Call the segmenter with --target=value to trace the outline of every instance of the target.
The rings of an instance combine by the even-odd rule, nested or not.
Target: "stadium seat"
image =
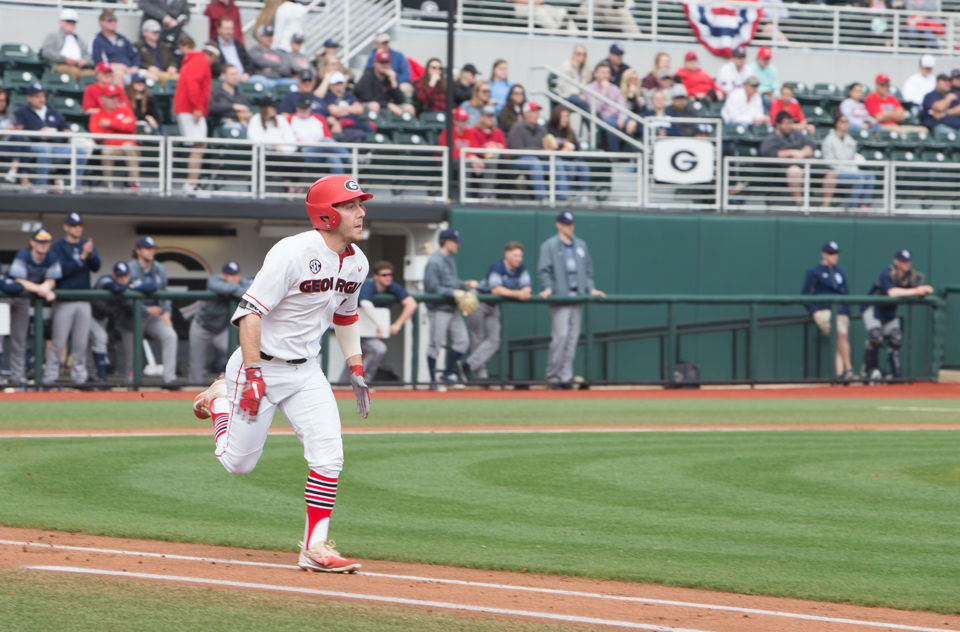
[[[409,145],[425,145],[426,143],[424,136],[418,133],[411,133],[402,131],[398,131],[393,134],[392,139],[394,144]]]
[[[278,101],[282,101],[288,93],[293,92],[295,93],[298,92],[298,85],[276,85],[272,91],[274,96]]]
[[[428,130],[436,130],[438,131],[444,129],[446,122],[446,116],[444,112],[423,112],[420,116],[420,124],[423,129]]]
[[[83,89],[79,84],[74,81],[70,75],[63,73],[47,72],[41,76],[40,81],[50,93],[73,96],[82,95]]]
[[[27,70],[18,69],[3,71],[3,78],[2,82],[4,87],[16,92],[24,92],[27,86],[38,81],[38,77],[34,73]]]
[[[913,151],[907,150],[895,150],[890,153],[890,159],[897,162],[913,162],[919,160],[919,155]]]
[[[249,82],[247,83],[240,83],[237,87],[238,91],[246,97],[250,103],[252,107],[256,106],[259,100],[266,96],[273,96],[262,83],[256,82]]]
[[[5,70],[24,70],[39,75],[43,73],[45,64],[31,47],[25,44],[19,44],[9,43],[0,45],[0,66]]]
[[[935,162],[940,163],[949,161],[950,157],[949,155],[942,151],[926,149],[921,152],[921,160],[924,162]]]

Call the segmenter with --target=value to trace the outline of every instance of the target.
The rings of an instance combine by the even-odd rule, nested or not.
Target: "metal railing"
[[[960,42],[960,14],[948,11],[928,11],[791,3],[716,1],[704,0],[695,4],[711,9],[717,8],[761,10],[762,15],[753,43],[781,48],[867,51],[889,53],[915,52],[919,50],[952,53]],[[593,37],[660,42],[696,42],[684,9],[684,0],[651,0],[617,3],[595,0],[555,0],[545,3],[532,0],[522,3],[493,0],[459,0],[456,27],[467,30],[578,37]],[[443,26],[435,23],[403,18],[400,22],[407,26]]]
[[[328,38],[332,38],[341,44],[341,59],[347,62],[371,45],[377,33],[389,30],[399,20],[400,0],[329,0],[325,5],[310,12],[304,20],[303,27],[307,52],[314,54],[322,51],[322,43]]]

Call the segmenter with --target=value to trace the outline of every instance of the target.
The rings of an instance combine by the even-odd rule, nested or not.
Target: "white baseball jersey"
[[[261,352],[283,360],[316,357],[320,351],[321,337],[331,324],[347,325],[357,321],[358,295],[369,268],[367,259],[357,246],[349,245],[342,256],[331,250],[317,230],[311,230],[280,240],[267,254],[263,264],[231,319],[235,325],[245,314],[257,313],[262,317],[260,343]]]

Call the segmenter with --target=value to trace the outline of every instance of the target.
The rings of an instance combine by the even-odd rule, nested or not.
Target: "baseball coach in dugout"
[[[306,525],[298,565],[306,571],[355,572],[361,564],[340,555],[328,540],[330,515],[334,506],[343,458],[340,420],[333,392],[318,359],[322,334],[333,324],[337,339],[350,370],[359,415],[366,419],[371,404],[363,370],[357,309],[359,290],[368,272],[367,258],[354,244],[361,240],[365,209],[363,203],[374,196],[362,191],[355,179],[344,175],[331,175],[314,182],[306,194],[306,210],[314,229],[281,240],[267,253],[263,265],[242,298],[230,321],[239,328],[239,346],[226,365],[225,375],[194,398],[194,413],[200,419],[212,418],[217,458],[228,472],[239,475],[251,472],[260,458],[271,422],[278,407],[302,444],[309,471],[305,487]]]

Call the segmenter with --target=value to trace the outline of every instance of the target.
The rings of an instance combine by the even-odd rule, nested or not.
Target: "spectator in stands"
[[[924,125],[932,132],[957,132],[960,128],[960,99],[957,94],[951,91],[951,79],[945,74],[939,74],[936,79],[935,89],[924,97],[921,107],[921,119]]]
[[[767,120],[762,101],[758,91],[759,80],[752,76],[747,78],[742,87],[736,88],[727,95],[721,111],[721,116],[725,124],[741,124],[750,126],[766,124]]]
[[[644,118],[665,118],[669,117],[666,105],[667,95],[665,91],[657,89],[652,92],[648,101],[650,108],[643,113]],[[669,123],[652,123],[648,121],[645,127],[649,129],[655,127],[657,136],[666,136],[669,129],[671,127]]]
[[[13,130],[18,129],[18,123],[13,108],[10,104],[10,89],[0,88],[0,131],[5,130]],[[5,181],[12,184],[16,183],[19,172],[19,168],[20,162],[19,158],[13,157],[10,160],[10,165],[7,172],[4,176]],[[8,146],[7,151],[13,154],[23,151],[23,147]],[[11,141],[14,137],[3,133],[0,137],[3,141]],[[25,180],[22,184],[26,184]]]
[[[352,82],[352,73],[345,66],[340,59],[339,54],[340,44],[335,40],[329,37],[323,44],[324,52],[318,55],[315,60],[316,69],[319,77],[322,80],[328,72],[340,71],[347,77],[348,88]],[[332,59],[336,59],[339,63],[336,67],[331,66],[327,63]]]
[[[732,50],[732,59],[728,62],[721,66],[716,79],[716,86],[726,96],[736,89],[743,87],[747,79],[752,75],[746,63],[746,47],[740,46]]]
[[[251,116],[248,98],[237,89],[240,78],[239,70],[230,63],[223,67],[220,84],[212,89],[210,103],[208,110],[210,116],[215,117],[217,127],[221,125],[227,128],[238,129],[243,129]]]
[[[675,78],[671,70],[662,69],[658,71],[657,80],[657,87],[649,90],[645,90],[645,99],[649,102],[652,97],[652,93],[658,90],[663,92],[667,96],[673,92],[673,86],[680,83]]]
[[[385,58],[388,62],[389,68],[392,70],[399,88],[408,96],[413,96],[413,87],[411,83],[411,77],[410,66],[407,59],[403,53],[390,47],[391,39],[389,33],[383,32],[376,35],[374,42],[375,47],[368,58],[365,68],[369,71]],[[388,57],[384,57],[383,53],[387,53]]]
[[[821,263],[807,270],[803,287],[801,293],[805,295],[850,295],[844,271],[837,266],[839,255],[839,247],[836,241],[830,240],[823,245],[821,251]],[[850,304],[838,304],[837,309],[837,346],[835,354],[835,374],[838,381],[851,381],[855,378],[852,368],[848,335],[850,316]],[[819,304],[807,304],[806,308],[816,325],[825,336],[830,336],[831,326],[831,305],[823,303]]]
[[[489,151],[490,150],[501,150],[506,148],[506,138],[502,130],[495,125],[496,113],[495,106],[488,104],[481,107],[475,126],[471,128],[473,134],[474,146],[488,151],[487,152],[470,152],[470,164],[474,177],[483,179],[487,181],[480,191],[480,197],[488,201],[493,199],[495,182],[499,173],[499,166],[504,158],[502,153]]]
[[[189,384],[200,384],[204,382],[204,373],[207,363],[207,353],[210,345],[216,349],[224,363],[227,353],[229,318],[237,301],[241,300],[245,291],[252,281],[252,278],[240,279],[240,265],[235,261],[228,261],[222,266],[221,273],[212,275],[207,279],[206,290],[217,294],[219,298],[203,301],[200,308],[192,318],[189,330]],[[216,373],[221,374],[225,368],[224,364],[217,364]]]
[[[124,85],[126,76],[130,74],[140,67],[140,56],[133,44],[122,34],[117,33],[117,20],[114,10],[109,8],[103,10],[99,17],[100,32],[96,35],[92,42],[91,58],[94,63],[104,62],[109,64],[114,76],[114,82],[118,85]]]
[[[899,125],[906,119],[906,113],[900,102],[890,91],[890,77],[885,73],[879,73],[875,80],[875,90],[864,99],[864,105],[871,116],[883,127],[903,133],[920,130],[911,126],[905,126]]]
[[[605,60],[598,63],[594,71],[594,79],[588,86],[589,90],[586,94],[586,100],[590,109],[594,110],[599,118],[611,126],[628,135],[634,134],[637,126],[636,121],[627,118],[623,110],[625,106],[620,90],[611,78],[611,70],[609,61]],[[622,140],[616,135],[603,130],[607,151],[614,152],[621,151]],[[594,93],[603,96],[604,100],[593,97]]]
[[[446,110],[446,100],[447,84],[443,74],[443,68],[441,62],[438,58],[431,58],[427,63],[426,70],[414,86],[414,98],[420,112],[438,112]]]
[[[257,31],[258,44],[252,47],[248,51],[252,67],[250,80],[262,83],[268,90],[272,90],[278,85],[296,85],[296,80],[291,78],[292,72],[291,60],[286,53],[273,47],[274,31],[272,25],[262,25]]]
[[[469,115],[463,108],[455,108],[452,113],[452,129],[453,133],[452,158],[449,162],[450,173],[452,178],[457,179],[460,172],[460,161],[467,158],[465,149],[469,147],[477,147],[477,142],[472,131],[468,126]],[[446,128],[439,133],[438,146],[447,146],[447,139]]]
[[[160,24],[161,28],[160,39],[168,44],[172,49],[176,47],[185,25],[191,20],[191,10],[189,0],[137,0],[138,5],[143,12],[142,22],[152,19]]]
[[[513,5],[515,19],[522,20],[525,25],[530,20],[532,11],[533,23],[535,27],[552,30],[563,30],[576,31],[577,27],[568,14],[566,8],[543,0],[509,0]]]
[[[839,110],[846,116],[849,122],[849,128],[853,131],[859,131],[865,129],[871,131],[878,131],[880,126],[875,118],[871,115],[863,101],[863,96],[864,90],[862,84],[858,83],[851,83],[847,90],[846,97],[841,103]]]
[[[619,85],[623,74],[630,66],[623,61],[624,51],[622,44],[616,42],[611,44],[608,50],[608,55],[606,59],[610,72],[610,82],[615,85]]]
[[[146,134],[158,134],[161,128],[160,123],[161,118],[156,97],[147,90],[146,77],[143,73],[139,72],[134,74],[128,87],[126,93],[137,121],[137,133]]]
[[[797,159],[805,159],[813,156],[814,148],[813,142],[805,135],[793,129],[794,119],[787,111],[781,111],[776,118],[774,131],[763,140],[760,149],[760,155],[767,157]],[[803,168],[796,164],[790,164],[785,171],[786,183],[797,205],[803,205]]]
[[[144,71],[149,78],[163,85],[169,78],[178,78],[178,62],[169,44],[160,38],[161,28],[159,23],[155,20],[150,19],[143,22],[141,26],[141,37],[135,45],[140,57],[140,70]]]
[[[563,79],[565,77],[584,85],[590,84],[592,77],[591,69],[588,64],[586,47],[581,44],[576,44],[573,49],[572,56],[562,62],[555,90],[557,94],[566,99],[574,105],[584,110],[588,109],[580,87]]]
[[[90,114],[99,109],[100,105],[99,98],[108,85],[123,85],[122,83],[118,84],[114,81],[114,75],[109,63],[105,62],[98,62],[95,68],[96,74],[96,82],[86,86],[82,99],[82,109],[84,114]],[[122,99],[126,100],[125,95]]]
[[[670,104],[666,109],[667,117],[686,118],[696,117],[696,114],[688,102],[686,89],[682,83],[676,83],[671,90],[670,98]],[[694,128],[693,124],[687,123],[676,123],[670,125],[667,129],[667,136],[691,136],[694,132]]]
[[[292,52],[291,42],[295,34],[302,34],[303,22],[308,10],[306,6],[295,0],[287,0],[279,5],[274,14],[273,25],[275,33],[275,43],[277,48],[288,53]]]
[[[68,74],[76,82],[80,77],[94,74],[93,63],[86,43],[75,31],[79,16],[76,10],[70,8],[61,10],[59,18],[59,30],[48,34],[43,41],[40,50],[41,59],[52,65],[53,72]]]
[[[320,84],[314,93],[321,99],[325,97],[329,88],[329,77],[337,75],[345,77],[345,86],[348,91],[352,92],[353,86],[353,72],[344,67],[340,59],[335,56],[323,56],[323,61],[322,72],[318,76]]]
[[[251,31],[255,34],[259,33],[262,26],[268,25],[273,27],[275,13],[277,9],[285,0],[265,0],[261,9],[258,14]]]
[[[305,40],[305,36],[300,32],[296,32],[291,35],[289,56],[294,73],[298,74],[306,70],[314,70],[313,64],[309,57],[303,53],[303,44]]]
[[[412,104],[405,102],[405,97],[395,71],[391,65],[391,52],[382,50],[375,53],[376,60],[373,66],[367,68],[356,86],[356,95],[364,104],[365,108],[369,111],[378,113],[387,109],[398,116],[406,112],[411,115],[415,115],[415,110]]]
[[[655,56],[652,70],[643,78],[641,86],[647,91],[651,91],[661,87],[660,84],[661,73],[666,72],[668,76],[673,77],[670,71],[671,65],[671,59],[669,54],[665,52],[658,52]]]
[[[332,133],[341,135],[342,142],[362,143],[366,141],[367,135],[372,129],[367,121],[361,118],[363,114],[363,105],[353,94],[346,90],[346,77],[341,73],[334,73],[324,78],[329,84],[329,92],[322,98],[327,112],[327,121],[331,129]]]
[[[475,125],[481,111],[486,105],[492,105],[490,97],[490,90],[489,83],[484,80],[478,80],[473,87],[473,92],[471,98],[467,101],[462,102],[459,106],[467,111],[470,117],[468,121],[468,125]],[[494,106],[495,113],[497,108]]]
[[[813,135],[816,130],[815,126],[811,123],[806,122],[804,114],[797,99],[794,98],[794,87],[790,84],[782,84],[780,91],[780,97],[771,101],[769,116],[769,121],[772,125],[775,122],[777,114],[781,111],[788,111],[795,120],[795,127],[799,126],[803,130],[804,128],[809,135]]]
[[[250,80],[250,73],[254,65],[243,43],[237,36],[237,24],[231,17],[224,17],[220,21],[214,40],[219,48],[222,64],[232,65],[237,71],[237,78],[240,83],[245,83]],[[222,75],[222,67],[211,68],[213,76],[218,76]]]
[[[498,117],[498,126],[507,135],[520,118],[523,112],[523,105],[526,101],[526,95],[524,87],[519,84],[514,84],[511,88],[506,104],[500,111]]]
[[[554,151],[562,152],[562,156],[558,156],[556,163],[556,169],[558,173],[557,192],[557,200],[564,201],[570,197],[568,193],[569,189],[567,182],[571,180],[578,189],[581,201],[585,203],[590,170],[586,163],[575,156],[574,152],[579,151],[579,144],[570,123],[570,110],[560,104],[553,108],[549,121],[546,126],[547,134],[544,138],[544,148]]]
[[[16,253],[7,273],[8,279],[21,285],[24,291],[34,293],[48,304],[56,299],[54,288],[57,282],[62,276],[62,269],[58,258],[50,252],[53,236],[46,230],[40,227],[31,234],[29,245]],[[10,349],[9,365],[11,381],[15,384],[26,384],[26,354],[28,333],[31,329],[33,297],[22,296],[10,299]]]
[[[471,343],[471,355],[461,364],[469,379],[473,377],[479,380],[487,380],[489,376],[485,365],[493,355],[500,350],[501,334],[501,317],[498,303],[481,302],[476,310],[467,317]],[[478,289],[478,294],[487,294],[520,301],[528,301],[531,294],[531,278],[523,263],[524,247],[522,243],[517,241],[508,241],[504,247],[503,258],[492,264],[485,278],[481,280]]]
[[[749,67],[749,73],[760,80],[760,84],[759,91],[766,107],[779,91],[780,84],[776,67],[772,63],[772,49],[766,45],[758,49],[755,62]]]
[[[460,104],[465,101],[469,101],[472,95],[474,86],[476,84],[478,72],[476,68],[473,64],[469,63],[462,67],[453,86],[453,104]]]
[[[630,112],[639,116],[646,110],[646,100],[643,94],[638,73],[632,69],[628,69],[623,75],[619,88],[625,105]],[[633,135],[637,135],[637,129]]]
[[[297,150],[296,139],[288,118],[278,115],[276,101],[270,96],[261,99],[258,112],[251,117],[247,129],[247,138],[253,141],[264,145],[266,152],[266,169],[268,182],[267,188],[275,191],[280,188],[272,183],[279,178],[273,174],[280,171],[288,194],[296,193],[296,188],[292,183],[291,171],[299,170],[299,166],[293,166],[289,163],[301,162]]]
[[[489,83],[490,91],[490,102],[497,108],[498,114],[506,103],[508,95],[513,84],[508,78],[508,68],[507,61],[503,59],[496,59],[492,65],[491,76]]]
[[[956,68],[951,71],[951,92],[958,94],[960,97],[960,68]]]
[[[172,322],[172,304],[170,300],[145,299],[142,303],[144,310],[142,329],[144,337],[158,341],[161,346],[164,387],[175,390],[178,339]],[[155,286],[158,291],[167,290],[167,274],[162,264],[155,260],[156,244],[152,236],[142,236],[137,239],[133,253],[133,257],[127,264],[131,274],[131,282]],[[128,377],[132,377],[133,363],[133,337],[131,331],[123,339],[127,362]],[[185,33],[181,38],[181,42],[188,37]]]
[[[323,100],[315,94],[316,84],[316,77],[312,69],[308,68],[300,72],[297,78],[298,82],[298,87],[297,91],[287,92],[284,96],[279,107],[279,112],[285,114],[292,114],[296,111],[298,102],[300,97],[305,94],[311,96],[312,102],[312,112],[322,115],[326,115],[326,111]]]
[[[208,40],[216,40],[219,33],[219,27],[223,19],[230,19],[234,25],[240,24],[241,17],[239,7],[236,5],[235,0],[211,0],[204,11],[204,15],[208,17]],[[238,29],[235,35],[235,40],[242,45],[244,43],[242,30]],[[228,63],[233,63],[228,59]]]
[[[507,135],[507,145],[509,149],[542,151],[544,147],[543,140],[547,133],[546,128],[539,124],[539,119],[541,107],[535,102],[529,101],[524,104],[522,120],[515,124]],[[535,155],[523,155],[514,157],[514,166],[525,173],[532,182],[536,199],[541,201],[547,199],[547,188],[544,183],[547,172],[547,167],[543,159]],[[562,177],[558,174],[558,180]]]
[[[25,131],[67,132],[69,129],[61,113],[51,106],[47,105],[45,88],[39,83],[33,83],[26,88],[27,105],[20,107],[15,114],[18,128]],[[32,183],[44,187],[48,182],[48,176],[53,162],[63,163],[70,161],[71,149],[68,138],[57,137],[31,136],[26,140],[29,151],[36,154],[36,170],[38,177]],[[88,158],[89,150],[86,146],[78,144],[74,148],[77,155],[77,183],[81,184]],[[54,158],[49,154],[56,154],[62,157]]]
[[[202,51],[195,50],[195,42],[189,35],[184,34],[180,36],[179,47],[183,57],[183,62],[173,101],[174,111],[181,136],[193,140],[193,149],[189,155],[187,180],[183,186],[184,191],[189,193],[197,190],[197,180],[202,167],[204,142],[208,135],[206,117],[208,116],[212,82],[210,67],[211,59],[216,60],[219,56],[219,50],[214,43],[207,44]]]
[[[639,3],[622,0],[594,0],[590,3],[580,2],[577,17],[581,24],[586,25],[589,18],[589,12],[592,7],[594,31],[609,32],[617,32],[639,36],[641,32],[631,12],[632,7],[639,7]]]
[[[684,66],[676,71],[676,75],[684,85],[688,98],[695,100],[708,102],[719,101],[723,100],[723,94],[716,86],[712,77],[700,67],[697,53],[689,50],[684,56]]]
[[[821,149],[824,160],[829,162],[832,170],[824,176],[824,185],[823,206],[830,206],[837,180],[849,184],[851,189],[847,204],[847,209],[868,208],[875,181],[874,174],[861,171],[854,161],[857,159],[857,143],[848,132],[849,126],[847,116],[838,112],[834,119],[833,128],[821,143]]]
[[[933,72],[935,65],[935,59],[932,55],[926,54],[920,58],[918,72],[910,76],[904,84],[901,92],[903,100],[906,105],[918,109],[926,95],[935,90],[936,78]]]
[[[88,128],[91,133],[100,134],[131,135],[136,133],[136,118],[131,108],[119,101],[122,91],[118,86],[110,84],[100,96],[101,108],[89,118]],[[117,139],[110,138],[101,140],[101,152],[104,178],[108,189],[114,188],[113,175],[114,157],[125,157],[128,170],[120,182],[127,182],[132,189],[139,189],[139,161],[140,153],[137,148],[138,144],[135,139]]]
[[[322,144],[327,146],[301,146],[305,163],[318,163],[323,162],[329,165],[329,174],[345,174],[344,164],[350,160],[350,152],[342,147],[338,147],[322,114],[318,114],[313,108],[315,103],[313,95],[301,93],[297,95],[296,112],[287,118],[297,143]]]

